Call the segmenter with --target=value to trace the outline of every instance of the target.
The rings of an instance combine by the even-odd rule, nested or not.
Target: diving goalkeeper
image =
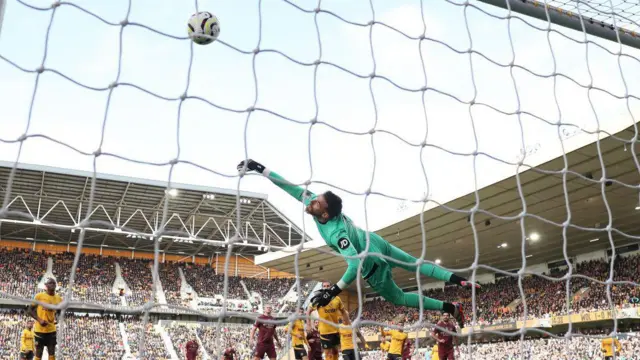
[[[342,213],[342,199],[330,191],[316,195],[290,183],[276,173],[257,162],[249,159],[238,164],[238,171],[255,171],[267,177],[274,183],[292,196],[306,205],[306,212],[312,215],[320,233],[328,246],[345,257],[347,264],[347,269],[339,282],[328,289],[322,289],[312,299],[312,303],[318,307],[325,306],[356,279],[360,259],[355,257],[366,249],[367,232],[353,224],[351,219]],[[362,276],[374,291],[392,304],[418,308],[421,300],[425,310],[438,310],[451,314],[457,321],[462,329],[464,325],[464,315],[460,304],[444,302],[417,294],[403,292],[392,279],[391,269],[396,266],[415,273],[417,259],[389,243],[377,234],[369,232],[369,252],[383,254],[391,258],[409,264],[402,264],[389,261],[378,256],[366,256],[362,265]],[[474,285],[465,279],[434,265],[425,263],[420,265],[419,271],[422,275],[468,287]]]

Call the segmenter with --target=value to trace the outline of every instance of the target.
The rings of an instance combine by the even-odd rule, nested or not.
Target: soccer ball
[[[208,12],[204,11],[193,14],[188,21],[188,35],[196,44],[205,45],[212,43],[218,38],[220,31],[219,21],[216,16]]]

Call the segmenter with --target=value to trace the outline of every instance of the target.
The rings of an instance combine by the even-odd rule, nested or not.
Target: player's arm
[[[315,197],[315,194],[299,186],[293,185],[281,176],[273,171],[270,170],[263,165],[253,160],[249,159],[241,162],[237,167],[238,171],[242,170],[246,164],[247,171],[255,171],[262,174],[271,180],[276,185],[288,193],[293,197],[299,201],[304,202],[305,198]]]
[[[27,314],[35,320],[42,326],[46,326],[47,322],[44,320],[39,318],[37,314],[37,310],[38,304],[34,302],[34,303],[30,304],[27,310]],[[37,294],[34,298],[35,301],[39,301],[39,298]]]
[[[364,337],[362,333],[357,329],[356,330],[356,335],[360,341],[362,345],[363,348],[368,349],[368,346]]]
[[[278,347],[282,348],[282,346],[277,334],[277,331],[274,331],[273,336],[278,346]]]
[[[307,309],[306,312],[306,319],[307,331],[311,332],[313,328],[312,320],[310,314],[314,311],[314,307],[310,304]]]
[[[250,344],[253,344],[255,341],[255,334],[256,330],[258,327],[258,323],[257,323],[251,328],[250,335],[250,340],[249,338]]]
[[[330,237],[328,244],[331,247],[338,250],[340,254],[344,257],[347,263],[347,268],[341,279],[329,289],[325,290],[320,290],[318,295],[314,296],[311,301],[315,306],[325,306],[346,288],[356,279],[358,268],[360,261],[358,257],[357,258],[358,253],[348,237],[345,231],[343,229]]]

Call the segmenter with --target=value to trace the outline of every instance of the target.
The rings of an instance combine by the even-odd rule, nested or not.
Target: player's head
[[[442,320],[446,322],[448,322],[450,319],[450,314],[446,312],[442,314]]]
[[[44,284],[47,292],[51,294],[55,292],[56,286],[57,285],[55,279],[51,278],[48,278]]]
[[[25,321],[24,326],[24,328],[28,330],[32,329],[33,325],[34,325],[34,321],[32,320],[27,320],[29,321]]]
[[[323,281],[322,284],[322,289],[326,289],[324,290],[330,289],[332,285],[331,284],[329,281]]]
[[[298,314],[303,315],[304,313],[304,309],[305,308],[301,307],[299,308],[298,309]]]
[[[268,304],[266,306],[265,304],[264,310],[264,314],[267,315],[271,315],[272,311],[272,305]]]
[[[315,329],[317,329],[319,325],[319,320],[315,320],[313,323],[314,330]]]
[[[306,212],[322,221],[326,221],[330,220],[342,212],[342,199],[331,191],[326,192],[317,196],[316,199],[312,200],[306,208]]]

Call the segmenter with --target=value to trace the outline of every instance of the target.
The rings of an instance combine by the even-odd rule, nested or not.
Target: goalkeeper
[[[292,196],[306,205],[305,211],[313,217],[320,233],[328,246],[346,257],[347,269],[339,282],[328,289],[324,289],[312,299],[312,303],[318,307],[325,306],[356,279],[360,259],[355,257],[366,249],[367,232],[355,226],[350,218],[342,213],[342,199],[330,191],[316,195],[290,183],[279,175],[257,162],[249,159],[238,164],[238,171],[256,171],[267,177],[274,183]],[[372,289],[392,304],[418,308],[421,300],[425,310],[438,310],[451,314],[457,321],[461,328],[464,327],[464,315],[460,304],[444,302],[414,293],[404,293],[393,280],[391,270],[394,266],[415,272],[417,259],[389,243],[377,234],[369,232],[370,242],[368,252],[381,254],[408,264],[401,264],[386,260],[378,256],[366,256],[363,261],[361,273]],[[469,281],[439,267],[429,264],[421,264],[419,270],[422,275],[468,287],[473,285]]]

